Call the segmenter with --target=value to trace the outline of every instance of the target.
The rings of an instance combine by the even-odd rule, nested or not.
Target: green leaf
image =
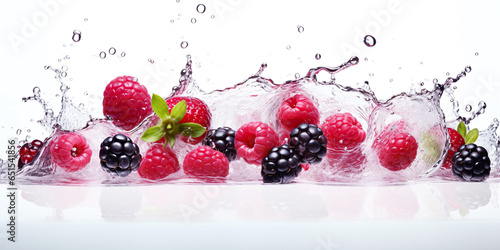
[[[147,142],[154,142],[161,139],[164,135],[165,137],[165,131],[163,127],[159,126],[155,126],[148,128],[141,137],[141,139]]]
[[[200,124],[189,122],[190,123],[185,123],[179,124],[179,130],[182,134],[183,136],[195,138],[202,136],[206,131],[206,129],[202,126]]]
[[[457,128],[457,132],[462,135],[463,138],[465,139],[467,133],[467,129],[463,121],[461,121],[458,126]]]
[[[474,129],[470,131],[467,134],[465,138],[465,144],[467,144],[474,143],[477,139],[479,135],[479,132],[477,128]]]
[[[180,122],[183,118],[185,115],[187,111],[187,104],[185,100],[182,100],[173,107],[170,115],[172,119],[174,119],[178,122]]]
[[[169,115],[169,108],[165,100],[161,97],[153,93],[151,103],[153,111],[163,120],[165,120]]]

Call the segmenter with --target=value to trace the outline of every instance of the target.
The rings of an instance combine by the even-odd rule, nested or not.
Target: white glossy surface
[[[433,182],[393,186],[329,186],[302,184],[276,185],[167,185],[128,187],[82,187],[26,185],[20,187],[18,201],[18,243],[7,244],[4,233],[0,234],[1,243],[9,249],[68,249],[69,244],[81,249],[108,246],[118,249],[132,249],[145,246],[165,247],[171,249],[255,249],[262,247],[266,249],[403,249],[432,249],[457,247],[461,249],[492,249],[500,244],[500,183],[434,183]],[[0,207],[7,207],[6,201],[2,198]]]

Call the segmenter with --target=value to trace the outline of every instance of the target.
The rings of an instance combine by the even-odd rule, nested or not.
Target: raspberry
[[[30,164],[38,157],[40,150],[43,145],[43,142],[39,140],[34,140],[30,143],[27,143],[22,146],[19,152],[20,157],[18,161],[18,170],[21,170],[25,165],[29,165]]]
[[[223,128],[213,129],[208,131],[206,136],[202,143],[204,145],[209,146],[215,150],[222,152],[228,159],[229,161],[236,160],[237,154],[235,144],[235,137],[236,131],[235,131],[228,127],[221,127]]]
[[[201,146],[194,150],[193,150],[187,154],[183,162],[183,167],[184,171],[188,176],[195,177],[226,177],[229,173],[229,162],[226,156],[221,152],[214,150],[208,146]]]
[[[138,169],[142,159],[139,148],[130,138],[122,134],[115,134],[117,135],[108,137],[102,141],[99,154],[101,166],[106,172],[110,173],[115,176],[121,176],[123,177],[129,175],[133,171]]]
[[[300,157],[302,163],[310,163],[315,164],[321,162],[322,158],[326,155],[327,151],[326,147],[327,143],[327,138],[323,133],[322,129],[313,124],[302,123],[298,127],[293,129],[290,133],[290,139],[289,144],[291,148],[295,150]]]
[[[185,99],[187,106],[187,110],[185,115],[179,123],[179,124],[190,122],[199,124],[207,130],[210,128],[212,115],[206,103],[199,99],[194,97],[175,96],[175,97],[166,98],[166,102],[169,108],[170,112],[174,106],[181,101]],[[201,136],[196,138],[188,137],[182,137],[183,141],[194,145],[199,143],[204,139],[206,132]]]
[[[280,145],[282,146],[272,148],[268,156],[264,157],[262,161],[261,167],[261,174],[263,178],[263,183],[289,183],[298,176],[302,169],[300,162],[300,158],[290,146],[286,144]]]
[[[366,133],[363,129],[361,123],[358,122],[356,118],[349,113],[337,113],[333,115],[328,117],[327,117],[321,126],[328,141],[328,146],[329,151],[339,151],[350,150],[356,147],[364,141],[366,137]]]
[[[67,171],[72,172],[79,170],[85,167],[91,160],[92,152],[85,138],[81,134],[75,133],[68,133],[58,136],[51,144],[51,161],[60,167]]]
[[[138,170],[138,174],[143,178],[154,180],[162,179],[173,173],[174,173],[180,170],[179,162],[177,157],[170,148],[162,146],[158,144],[154,144],[146,153],[144,157],[141,162],[140,166]]]
[[[111,81],[105,88],[103,99],[103,114],[112,118],[114,124],[128,131],[134,128],[138,125],[148,116],[152,114],[151,101],[151,97],[148,93],[146,87],[140,84],[131,76],[120,76]]]
[[[482,181],[488,178],[490,173],[490,165],[491,163],[486,149],[473,143],[468,144],[460,146],[457,152],[454,153],[452,160],[453,164],[452,169],[454,175],[458,178],[465,181],[476,181],[474,182]]]
[[[289,131],[298,126],[302,123],[314,124],[318,124],[320,115],[318,110],[314,104],[311,99],[304,95],[298,94],[285,100],[281,105],[278,110],[277,115],[279,124],[284,127],[288,129]]]
[[[272,148],[278,145],[279,139],[277,134],[272,127],[264,123],[260,122],[250,122],[240,127],[236,133],[235,140],[235,144],[238,156],[240,156],[246,162],[250,164],[255,164],[259,165],[262,163],[262,159],[267,155]]]
[[[453,165],[452,159],[455,152],[457,152],[458,148],[463,145],[465,144],[465,140],[461,134],[457,132],[457,130],[451,128],[447,128],[450,138],[450,147],[448,151],[445,159],[443,163],[442,167],[446,169],[451,169]]]
[[[392,171],[397,171],[405,169],[411,165],[414,160],[415,160],[418,148],[418,145],[415,139],[411,134],[404,132],[396,132],[388,130],[385,130],[376,140],[374,144],[378,157],[382,166]]]

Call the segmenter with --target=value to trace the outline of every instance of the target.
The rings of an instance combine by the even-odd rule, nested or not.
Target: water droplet
[[[423,65],[423,62],[420,62],[420,65]]]
[[[78,107],[81,109],[83,109],[85,105],[82,103],[80,103]]]
[[[101,53],[100,51],[99,57],[102,59],[106,58],[106,52],[102,51]]]
[[[180,0],[176,0],[177,3],[180,3]]]
[[[317,53],[315,56],[316,61],[317,60],[320,60],[321,58],[321,54]]]
[[[369,73],[369,76],[374,76],[374,73]]]
[[[472,72],[471,71],[471,66],[466,66],[465,68],[465,72],[468,73]]]
[[[433,81],[434,84],[437,84],[438,83],[438,79],[436,78],[434,78]]]
[[[298,32],[301,33],[304,31],[304,27],[299,25],[298,27],[297,25]]]
[[[58,62],[61,62],[62,60],[63,59],[58,59]]]
[[[197,12],[203,14],[206,10],[206,6],[203,4],[199,4],[196,8]]]
[[[420,86],[424,86],[424,82],[420,82],[419,84]]]
[[[363,59],[366,61],[368,61],[368,58],[366,57]]]
[[[21,129],[17,129],[16,133],[17,135],[21,135],[22,131]]]
[[[446,76],[449,76],[451,74],[448,72],[447,71]]]
[[[296,79],[299,79],[300,78],[300,74],[298,73],[296,73],[295,76]]]
[[[188,47],[188,42],[184,41],[182,42],[181,42],[180,46],[182,47],[180,48],[186,49],[184,48]]]
[[[124,52],[123,51],[120,55],[121,57],[125,57],[126,53]]]
[[[178,13],[179,18],[181,15],[182,17],[182,13]]]
[[[475,56],[478,56],[480,54],[477,52],[476,51]]]
[[[133,77],[132,81],[137,82],[138,82],[138,78],[137,77]]]
[[[472,106],[470,105],[466,105],[465,110],[467,112],[471,112],[472,110]]]
[[[88,20],[88,18],[84,18],[84,21],[87,22]]]
[[[453,86],[453,89],[456,90],[457,88],[457,86]]]
[[[291,47],[292,46],[288,45],[286,47],[287,50],[291,49]]]
[[[152,59],[148,59],[148,63],[149,62],[153,64],[154,62],[154,60]]]
[[[65,72],[61,72],[60,76],[61,74],[61,77],[65,78],[67,76],[67,72],[63,71]]]
[[[173,23],[174,23],[174,19],[171,19],[170,22]]]
[[[63,44],[63,47],[66,47],[66,44]]]
[[[195,24],[197,20],[195,19],[197,18],[192,18],[191,21],[191,23]]]
[[[113,47],[111,47],[108,51],[110,55],[115,55],[116,51],[117,50]]]
[[[67,55],[63,58],[66,60],[70,59],[70,57],[71,56]]]
[[[74,30],[73,33],[72,40],[75,42],[79,42],[81,39],[81,32],[78,30]]]
[[[364,38],[364,43],[367,47],[371,47],[375,46],[376,42],[376,40],[373,36],[369,35],[366,35]]]
[[[214,19],[215,17],[215,15],[211,15],[211,18]]]
[[[62,71],[67,71],[68,69],[69,68],[65,65],[64,64],[61,68]]]
[[[394,82],[393,81],[392,77],[391,79],[389,79],[390,82]]]
[[[44,66],[45,71],[46,70],[50,69],[50,66],[46,65],[47,66]]]

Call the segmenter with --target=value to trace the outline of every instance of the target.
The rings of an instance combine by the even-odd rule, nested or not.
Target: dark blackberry
[[[272,148],[268,156],[264,157],[262,161],[261,175],[262,175],[264,183],[290,183],[301,172],[302,168],[300,164],[300,158],[290,146],[286,144],[280,145],[282,146]]]
[[[453,164],[452,168],[453,174],[457,177],[462,180],[469,181],[482,181],[488,178],[490,173],[490,165],[491,163],[486,149],[473,143],[471,143],[466,145],[462,145],[453,156],[452,160]]]
[[[123,177],[128,175],[139,168],[142,157],[140,153],[139,147],[128,137],[122,134],[116,134],[115,136],[106,138],[101,144],[101,148],[99,153],[100,161],[102,167],[105,171],[114,175]]]
[[[32,163],[38,156],[43,145],[43,142],[39,140],[34,140],[30,143],[25,143],[21,148],[19,152],[18,169],[19,170],[20,170],[26,165],[28,165]]]
[[[204,145],[209,146],[215,150],[222,152],[228,159],[230,161],[235,160],[237,156],[237,152],[235,146],[235,137],[236,131],[228,127],[221,127],[216,129],[212,129],[208,131],[202,143]]]
[[[323,133],[322,129],[313,124],[301,123],[297,128],[293,129],[290,133],[290,137],[289,144],[292,149],[299,155],[302,163],[311,163],[313,164],[321,162],[322,158],[326,156],[327,150],[326,146],[327,144],[327,138]]]

